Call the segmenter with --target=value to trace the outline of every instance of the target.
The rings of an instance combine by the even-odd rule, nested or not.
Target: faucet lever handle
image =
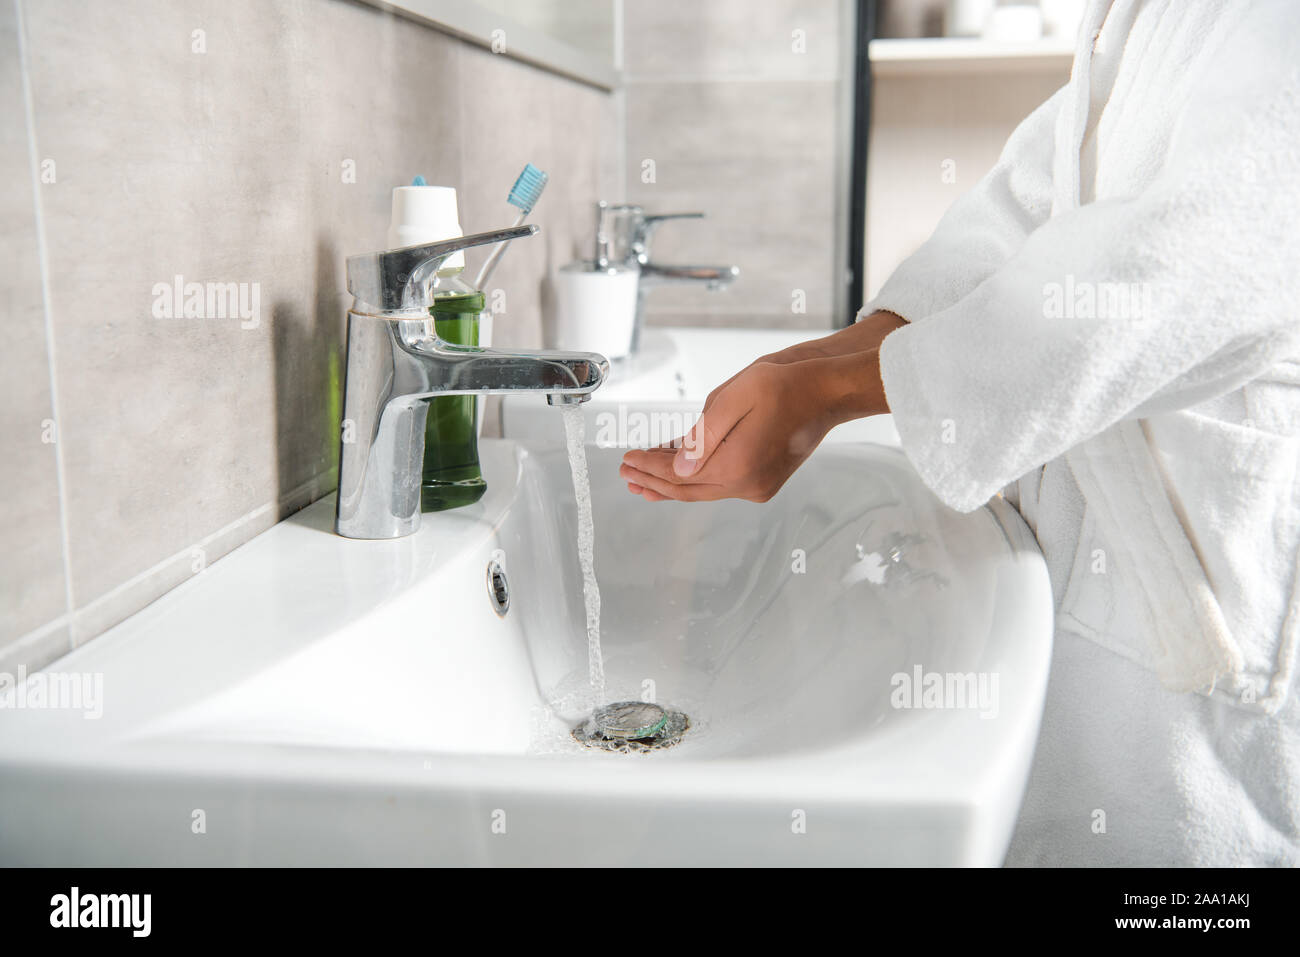
[[[456,252],[472,247],[510,241],[532,235],[539,231],[537,224],[526,224],[430,243],[347,257],[347,289],[358,301],[388,311],[420,305],[419,292],[424,282],[433,275],[445,260]]]
[[[635,252],[640,260],[648,256],[651,237],[657,227],[666,221],[684,219],[702,219],[706,215],[702,212],[682,212],[682,213],[648,214],[642,216],[633,243]]]
[[[641,218],[640,233],[643,240],[648,239],[653,230],[666,221],[682,219],[702,219],[706,214],[702,212],[681,212],[683,213],[646,214]]]
[[[648,214],[643,217],[643,223],[648,227],[656,226],[662,222],[667,220],[680,219],[697,219],[704,218],[705,212],[683,212],[681,213],[653,214]]]

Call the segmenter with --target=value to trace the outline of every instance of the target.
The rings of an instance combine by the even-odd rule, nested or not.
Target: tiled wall
[[[655,260],[739,265],[742,278],[725,294],[684,287],[656,289],[646,301],[650,323],[830,328],[834,294],[843,277],[835,242],[836,229],[848,227],[837,175],[847,147],[842,128],[842,48],[851,25],[840,0],[657,0],[626,3],[624,40],[626,149],[624,160],[628,198],[654,212],[705,211],[707,220],[662,225],[653,241]],[[643,182],[646,161],[654,163],[654,183]],[[805,311],[797,313],[795,289],[805,292]]]
[[[0,171],[5,229],[0,235],[0,308],[3,312],[0,498],[0,671],[43,664],[106,629],[287,514],[335,486],[337,398],[343,358],[344,256],[383,247],[391,187],[422,173],[430,182],[460,187],[462,225],[470,231],[512,221],[504,196],[524,163],[531,160],[553,176],[536,215],[543,234],[512,246],[492,284],[507,290],[506,311],[495,323],[497,344],[540,345],[540,283],[547,270],[586,249],[594,199],[616,191],[616,108],[610,95],[347,0],[119,0],[0,0]],[[184,282],[256,284],[260,309],[255,320],[169,317],[156,286]]]

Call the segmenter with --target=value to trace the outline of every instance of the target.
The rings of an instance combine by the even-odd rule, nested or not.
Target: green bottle
[[[481,473],[478,455],[478,396],[465,395],[435,398],[428,402],[422,475],[421,508],[424,512],[439,511],[469,505],[479,500],[486,491],[486,484]],[[449,344],[478,346],[480,317],[484,309],[485,296],[454,277],[439,277],[432,291],[432,304],[429,309],[437,336]]]
[[[472,504],[482,497],[487,488],[480,470],[477,447],[479,402],[477,396],[447,396],[429,400],[426,405],[425,444],[422,466],[421,511],[438,511]],[[390,249],[421,245],[462,236],[455,188],[427,185],[421,176],[410,186],[395,187],[392,192],[392,211],[387,244]],[[485,296],[461,278],[465,265],[464,252],[456,252],[439,263],[436,273],[423,292],[430,316],[426,330],[453,345],[478,346]]]

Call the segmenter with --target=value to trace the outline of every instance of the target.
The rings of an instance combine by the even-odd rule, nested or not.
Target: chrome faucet
[[[601,201],[597,206],[597,228],[595,265],[599,270],[612,267],[635,268],[639,272],[636,313],[632,344],[633,352],[637,349],[644,320],[644,304],[647,290],[662,285],[700,284],[711,291],[726,288],[740,276],[740,270],[736,266],[662,265],[650,261],[650,241],[657,227],[669,220],[704,218],[702,212],[663,214],[647,214],[641,206],[633,204],[611,205]]]
[[[347,261],[348,291],[355,297],[348,315],[347,358],[340,439],[339,484],[335,528],[339,535],[359,539],[390,539],[413,533],[420,525],[421,476],[428,399],[446,395],[480,395],[522,392],[545,393],[552,404],[574,404],[586,401],[608,373],[608,360],[595,353],[498,350],[449,344],[438,338],[428,312],[430,284],[443,260],[461,249],[527,237],[539,231],[537,225],[525,225],[439,242],[350,257]]]

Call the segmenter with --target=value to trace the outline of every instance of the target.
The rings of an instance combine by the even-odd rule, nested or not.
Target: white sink
[[[8,864],[83,865],[136,864],[999,864],[1025,785],[1046,683],[1053,624],[1046,568],[1026,527],[1001,500],[966,516],[946,510],[923,488],[898,450],[848,444],[820,449],[770,504],[653,505],[625,493],[614,450],[592,449],[597,569],[602,584],[605,655],[611,698],[654,698],[689,714],[693,727],[675,748],[633,755],[582,749],[567,733],[575,714],[564,697],[582,688],[587,666],[570,476],[562,453],[488,440],[481,445],[489,493],[473,508],[427,516],[417,535],[391,542],[350,541],[331,534],[333,499],[319,502],[252,541],[29,682],[76,673],[102,675],[102,717],[20,706],[11,690],[0,712],[0,860]],[[996,696],[959,707],[896,707],[896,677],[921,673],[996,677]],[[511,609],[497,617],[485,573],[494,554],[506,562]]]
[[[612,363],[607,381],[583,407],[588,442],[606,447],[649,446],[677,438],[693,424],[710,391],[759,357],[826,334],[830,331],[650,327],[643,330],[641,350],[637,354]],[[564,429],[541,395],[506,396],[501,402],[501,435],[522,441],[564,443]],[[879,415],[839,425],[826,436],[825,443],[868,442],[899,446],[899,437],[890,415]]]

